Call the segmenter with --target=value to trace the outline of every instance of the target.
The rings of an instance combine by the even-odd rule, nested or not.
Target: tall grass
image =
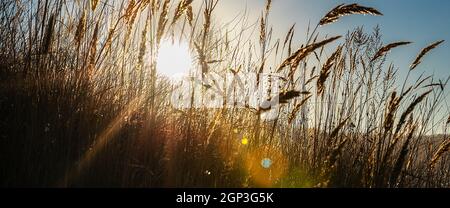
[[[368,33],[361,28],[354,28],[344,35],[330,38],[319,34],[320,29],[339,20],[344,15],[359,14],[382,15],[377,9],[354,4],[337,6],[321,19],[313,30],[307,29],[307,42],[294,40],[295,24],[283,38],[274,37],[270,21],[271,4],[280,2],[268,1],[257,24],[249,25],[245,16],[225,25],[214,22],[214,15],[220,4],[218,0],[199,0],[197,7],[189,0],[72,1],[53,0],[6,0],[0,2],[0,80],[0,122],[0,185],[8,187],[30,186],[35,187],[320,187],[450,187],[449,139],[446,133],[448,123],[447,116],[440,113],[448,79],[440,80],[423,74],[415,81],[409,80],[410,73],[417,73],[425,55],[444,41],[439,41],[423,49],[411,66],[405,80],[399,80],[398,71],[403,69],[387,63],[388,53],[398,47],[407,47],[408,41],[383,45],[379,27]],[[180,110],[170,105],[170,97],[175,85],[166,78],[158,75],[158,50],[164,40],[188,42],[196,59],[195,66],[204,75],[212,71],[219,74],[245,72],[283,74],[282,92],[279,97],[282,103],[274,120],[264,120],[265,109],[231,108],[209,109],[205,107]],[[430,135],[430,129],[446,126],[442,135]],[[260,31],[257,39],[247,36],[248,28]],[[204,87],[202,94],[212,89]],[[199,95],[191,92],[191,99]]]

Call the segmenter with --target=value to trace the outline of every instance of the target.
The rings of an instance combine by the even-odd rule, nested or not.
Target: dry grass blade
[[[193,18],[194,14],[193,13],[193,9],[191,5],[187,7],[186,15],[190,26],[192,27],[193,26],[192,22],[193,24]]]
[[[330,139],[331,139],[337,136],[339,132],[344,126],[349,119],[351,117],[348,117],[340,123],[332,132],[330,135]]]
[[[392,171],[389,183],[392,186],[396,185],[398,178],[400,175],[402,171],[402,168],[404,164],[406,158],[409,151],[408,148],[410,142],[414,134],[415,130],[416,127],[414,125],[410,131],[405,142],[402,146],[400,153],[394,165],[393,171]]]
[[[400,102],[399,98],[397,96],[397,92],[394,91],[391,95],[387,108],[387,113],[386,111],[385,119],[384,128],[386,132],[390,130],[393,127],[394,123],[394,118],[395,112],[396,112]]]
[[[397,96],[397,92],[394,91],[391,95],[391,97],[388,103],[387,110],[385,117],[385,122],[384,127],[386,132],[390,130],[393,127],[394,123],[394,118],[399,106],[400,106],[400,102],[404,99],[406,95],[410,93],[413,89],[414,88],[410,87],[404,93],[398,97]]]
[[[404,93],[400,96],[399,101],[400,101],[408,94],[413,90],[413,87],[412,86],[410,87],[406,90],[404,91],[406,92],[402,92]]]
[[[279,102],[282,103],[286,103],[290,100],[300,96],[301,94],[301,92],[293,90],[289,91],[288,91],[280,93],[279,98]]]
[[[423,49],[422,50],[418,56],[415,60],[411,65],[410,70],[412,70],[416,68],[421,62],[422,58],[428,53],[444,42],[444,40],[442,40],[434,43]]]
[[[130,20],[128,20],[132,15],[133,11],[136,4],[135,0],[131,0],[128,5],[125,11],[125,16],[127,19],[128,22]]]
[[[422,88],[429,88],[440,87],[438,88],[442,90],[443,91],[444,91],[444,87],[442,83],[433,83],[431,84],[426,85]]]
[[[294,32],[295,24],[293,24],[289,30],[286,36],[283,44],[283,47],[284,49],[289,40],[291,36]]]
[[[176,23],[176,22],[183,14],[184,13],[188,11],[193,1],[194,0],[181,0],[178,5],[175,11],[175,14],[172,23],[171,23],[172,25]],[[189,15],[188,16],[189,18]]]
[[[421,103],[432,91],[433,90],[430,90],[424,93],[413,101],[408,107],[406,111],[401,115],[400,119],[395,132],[398,133],[403,126],[406,121],[406,119],[410,113],[411,114],[414,111],[415,107]]]
[[[306,81],[305,85],[307,85],[311,83],[313,81],[319,77],[320,76],[316,75],[312,77]]]
[[[405,45],[411,44],[411,42],[396,42],[387,45],[381,48],[371,60],[372,62],[381,57],[388,52],[394,48]]]
[[[267,0],[266,5],[266,11],[267,13],[270,9],[272,4],[272,0]]]
[[[348,141],[348,138],[346,138],[335,147],[328,158],[328,164],[332,167],[334,166],[343,148]]]
[[[328,14],[327,12],[326,16],[321,19],[319,25],[324,25],[336,22],[340,17],[353,14],[362,14],[377,15],[381,15],[383,14],[373,8],[361,6],[357,4],[352,4],[346,5],[342,4],[332,9]]]
[[[261,16],[260,21],[260,44],[263,45],[266,38],[266,26],[264,16]]]
[[[84,36],[86,28],[86,13],[87,12],[83,11],[81,18],[80,18],[76,29],[75,36],[75,40],[77,43],[78,44],[80,43]]]
[[[299,94],[306,95],[310,95],[312,93],[308,91],[304,91]]]
[[[301,108],[312,96],[311,94],[310,94],[299,103],[295,106],[288,119],[288,123],[292,123],[292,122],[295,118],[297,114]]]
[[[279,66],[277,71],[279,72],[280,71],[285,67],[289,65],[291,65],[292,69],[296,69],[299,63],[299,62],[309,55],[309,54],[317,49],[326,45],[340,38],[341,38],[341,36],[337,36],[322,41],[320,42],[311,44],[305,47],[301,48],[288,58]]]
[[[209,67],[207,62],[206,60],[206,56],[204,52],[198,43],[194,42],[194,46],[198,55],[199,62],[201,66],[202,72],[203,75],[209,71]]]
[[[205,62],[208,64],[212,64],[221,63],[225,60],[212,60]]]
[[[271,0],[267,0],[266,4],[266,8],[265,13],[264,15],[263,13],[260,19],[260,43],[264,48],[263,44],[264,45],[266,41],[266,39],[268,35],[266,29],[267,31],[267,25],[266,25],[268,17],[269,11],[270,10],[272,1]]]
[[[95,27],[91,43],[90,50],[89,67],[89,73],[92,73],[93,69],[95,65],[96,60],[97,48],[98,39],[99,29],[99,23],[97,23]]]
[[[141,39],[141,41],[139,49],[138,63],[138,67],[141,71],[144,64],[144,58],[146,53],[147,47],[147,41],[146,36],[147,38],[148,26],[150,21],[150,17],[146,22],[144,28],[142,32]]]
[[[418,80],[416,85],[415,85],[414,89],[416,89],[421,86],[424,82],[431,78],[431,76],[427,76],[429,77],[424,78],[421,80],[420,81]]]
[[[156,36],[157,40],[157,44],[158,46],[160,42],[165,30],[165,28],[167,24],[168,19],[167,17],[169,8],[170,0],[165,0],[163,5],[161,13],[159,18],[157,30],[157,34]]]
[[[161,0],[152,0],[151,4],[153,13],[154,13],[158,10],[160,9],[161,4]]]
[[[99,0],[91,0],[90,3],[91,3],[91,7],[92,11],[95,11],[96,8]]]
[[[445,153],[450,151],[450,140],[448,139],[442,143],[439,148],[437,152],[436,152],[432,158],[430,165],[431,168],[433,168],[435,167],[437,163],[440,159]]]
[[[55,22],[55,18],[54,14],[52,14],[49,19],[44,38],[42,45],[42,51],[40,51],[44,54],[46,54],[50,52],[53,36],[54,26]]]
[[[111,28],[108,33],[108,35],[104,46],[103,49],[109,49],[110,45],[111,47],[112,41],[112,40],[116,32],[117,31],[113,28]]]
[[[332,67],[335,63],[337,58],[341,53],[342,49],[342,46],[339,46],[337,49],[331,56],[324,65],[320,73],[317,83],[317,93],[318,95],[322,95],[325,90],[325,82],[329,75]]]

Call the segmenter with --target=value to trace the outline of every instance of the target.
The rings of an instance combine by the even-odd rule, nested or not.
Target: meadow
[[[355,15],[383,15],[382,11],[359,4],[336,5],[319,21],[306,28],[288,27],[281,37],[275,37],[270,19],[271,5],[284,2],[267,0],[259,19],[247,20],[245,14],[226,24],[218,24],[215,15],[221,0],[126,0],[122,1],[2,0],[0,4],[0,187],[280,187],[325,188],[329,187],[400,188],[450,188],[450,139],[447,133],[450,117],[444,114],[447,85],[450,77],[430,75],[422,65],[437,47],[448,47],[443,40],[436,40],[423,48],[409,67],[399,67],[387,60],[391,51],[414,43],[406,41],[385,43],[380,28],[348,28],[348,33],[335,36],[320,33],[321,29]],[[160,63],[164,58],[174,63],[192,59],[191,73],[197,72],[202,79],[211,72],[220,75],[246,73],[262,74],[281,73],[275,119],[266,119],[269,110],[263,106],[237,106],[177,108],[173,106],[173,92],[180,86],[163,73]],[[207,92],[221,87],[203,82],[199,91],[185,95],[188,101],[209,99]],[[173,57],[159,57],[162,49],[172,44],[187,45],[188,56],[173,50]],[[306,40],[294,40],[294,33],[306,33]],[[408,73],[406,77],[399,76],[399,69]],[[227,98],[237,91],[226,91]]]

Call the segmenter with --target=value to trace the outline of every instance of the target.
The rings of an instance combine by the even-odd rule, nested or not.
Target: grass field
[[[434,48],[447,47],[443,40],[436,40],[420,52],[410,67],[399,68],[388,61],[390,51],[409,46],[410,42],[384,42],[379,28],[349,28],[349,32],[336,37],[321,33],[321,29],[341,20],[343,16],[368,15],[382,15],[382,11],[359,4],[337,5],[318,22],[307,28],[287,27],[282,37],[275,37],[270,19],[271,5],[284,2],[268,0],[258,20],[246,20],[245,14],[226,24],[218,24],[216,15],[219,0],[127,0],[123,1],[5,0],[0,2],[0,185],[4,187],[364,187],[370,188],[389,187],[450,187],[450,140],[447,134],[450,117],[444,113],[448,75],[430,76],[420,65]],[[193,106],[195,99],[203,104],[223,87],[207,80],[207,75],[214,74],[222,78],[230,74],[279,74],[277,86],[269,81],[269,86],[280,91],[275,94],[280,104],[271,109],[261,105],[252,106],[245,102],[238,104],[236,95],[245,96],[236,86],[222,93],[228,100],[217,102],[218,106],[174,107],[173,94],[181,85],[168,77],[180,71],[199,76],[199,90],[184,88],[187,106]],[[295,32],[306,33],[306,40],[294,40]],[[406,78],[398,76],[399,69],[407,72]]]

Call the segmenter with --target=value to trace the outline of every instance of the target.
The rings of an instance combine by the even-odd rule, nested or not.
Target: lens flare
[[[242,146],[243,145],[247,145],[249,142],[249,138],[248,140],[247,136],[244,136],[241,141]]]
[[[246,168],[250,177],[252,181],[256,186],[263,187],[272,187],[278,182],[279,182],[284,175],[288,166],[286,159],[280,150],[276,147],[268,146],[258,148],[249,152],[246,157]]]

